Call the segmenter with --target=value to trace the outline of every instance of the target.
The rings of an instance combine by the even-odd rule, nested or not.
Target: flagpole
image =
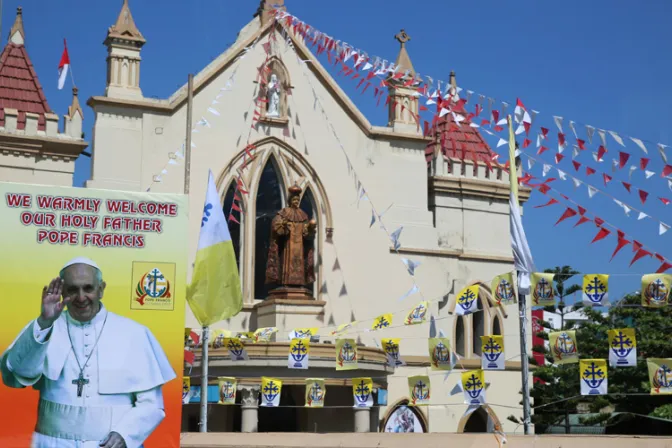
[[[186,135],[184,152],[185,158],[184,185],[184,193],[189,195],[190,183],[191,148],[192,120],[193,98],[193,74],[188,74],[188,88],[186,118]]]
[[[520,351],[521,361],[521,372],[523,403],[523,419],[524,435],[530,435],[530,417],[531,412],[530,401],[529,378],[529,361],[527,353],[527,339],[526,332],[527,328],[526,301],[526,295],[518,293],[519,317]],[[510,188],[517,206],[519,204],[518,195],[518,189],[517,168],[515,152],[516,148],[515,136],[510,114],[507,118],[509,133],[509,166]]]
[[[203,326],[202,329],[201,341],[202,345],[201,372],[201,381],[200,414],[199,432],[207,432],[208,412],[208,356],[209,326]]]

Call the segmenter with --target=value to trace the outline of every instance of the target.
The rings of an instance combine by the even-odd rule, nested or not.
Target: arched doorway
[[[427,422],[425,416],[416,408],[408,406],[409,400],[402,400],[388,411],[381,428],[382,432],[397,433],[423,433],[427,432]]]
[[[458,425],[458,432],[465,433],[494,433],[496,429],[501,432],[501,423],[492,409],[487,405],[483,405],[474,410],[464,415]]]

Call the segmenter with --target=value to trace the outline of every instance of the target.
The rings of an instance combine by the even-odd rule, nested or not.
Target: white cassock
[[[112,430],[123,437],[128,448],[138,448],[165,417],[161,386],[177,377],[157,340],[147,328],[131,320],[107,311],[101,304],[101,309],[91,322],[81,323],[71,318],[65,310],[50,329],[41,330],[35,320],[28,324],[0,359],[0,368],[3,383],[9,387],[19,388],[31,386],[39,391],[40,399],[37,411],[37,421],[32,444],[33,448],[97,448]],[[80,371],[77,359],[83,368],[83,378],[89,382],[84,384],[79,397],[77,381]]]

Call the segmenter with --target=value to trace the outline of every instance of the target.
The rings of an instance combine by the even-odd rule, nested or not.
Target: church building
[[[355,105],[302,38],[287,30],[268,13],[273,7],[285,11],[284,0],[267,0],[241,29],[234,44],[194,76],[192,121],[187,127],[188,85],[162,100],[143,96],[140,65],[153,63],[140,55],[150,37],[133,18],[129,2],[125,0],[115,24],[107,31],[107,88],[87,101],[95,115],[92,174],[88,188],[181,194],[189,184],[189,260],[195,258],[209,169],[213,173],[230,230],[239,268],[244,305],[239,315],[211,327],[236,333],[274,326],[277,330],[272,341],[246,344],[248,360],[232,361],[226,348],[212,348],[209,361],[210,383],[216,390],[217,376],[238,378],[238,406],[210,406],[208,431],[313,432],[383,431],[472,432],[514,431],[517,425],[505,419],[509,415],[522,416],[518,305],[494,306],[489,285],[493,277],[514,270],[509,233],[509,178],[502,166],[493,161],[492,170],[479,160],[479,154],[493,155],[477,129],[446,114],[425,135],[414,119],[420,105],[414,89],[392,78],[383,89],[390,96],[388,125],[375,127]],[[299,194],[299,207],[315,224],[312,240],[314,279],[303,293],[273,289],[266,282],[273,218]],[[485,371],[488,405],[466,416],[463,393],[450,394],[464,370],[481,369],[481,335],[504,335],[505,369]],[[311,343],[309,369],[288,369],[289,333],[298,328],[316,328],[320,338]],[[452,373],[431,369],[427,338],[441,335],[447,337],[458,359]],[[336,370],[336,337],[356,339],[359,362],[356,370]],[[258,407],[261,376],[283,379],[280,409]],[[427,375],[431,381],[430,406],[410,406],[408,376]],[[352,379],[372,377],[376,403],[371,407],[353,409]],[[305,378],[324,378],[327,392],[324,409],[304,408]],[[476,313],[456,315],[456,296],[463,287],[480,284]],[[395,64],[408,73],[414,73],[409,35],[403,30],[396,35],[400,45]],[[398,338],[402,366],[391,367],[381,345],[382,338]],[[198,431],[198,404],[184,405],[183,431]],[[424,324],[403,325],[409,311],[425,300],[429,306]],[[46,136],[33,138],[49,139],[50,115],[44,99],[44,114],[35,116],[36,135],[46,126]],[[12,39],[2,56],[3,76],[6,53],[25,55],[22,38]],[[373,319],[385,313],[393,313],[392,326],[371,331]],[[199,349],[192,369],[185,368],[194,386],[199,386]],[[333,335],[338,325],[356,322],[344,335]],[[16,134],[27,125],[13,111]],[[199,327],[189,309],[185,327]],[[11,125],[6,102],[3,137]],[[521,188],[521,202],[529,198],[529,190]],[[183,167],[190,157],[188,176]]]

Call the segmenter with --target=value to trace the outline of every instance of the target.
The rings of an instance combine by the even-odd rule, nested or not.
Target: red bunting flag
[[[541,208],[545,207],[558,203],[558,202],[555,198],[551,198],[547,203],[540,205],[535,206],[534,208]],[[546,186],[545,185],[541,185],[540,188],[541,191],[541,186]],[[549,186],[548,188],[550,188]]]
[[[577,215],[576,211],[569,207],[567,207],[565,211],[555,224],[557,226],[558,224],[566,219],[570,218]]]
[[[662,264],[656,272],[657,273],[663,273],[672,268],[672,264],[664,260]]]
[[[546,128],[542,127],[540,128],[541,132],[541,135],[543,139],[547,139],[547,137],[549,130]]]
[[[581,163],[577,161],[575,161],[573,160],[572,162],[574,166],[576,171],[578,172],[580,167],[581,167]]]
[[[596,226],[599,227],[603,225],[605,221],[602,219],[598,217],[595,217],[594,221],[595,221]]]
[[[599,241],[605,238],[611,233],[608,229],[602,228],[600,228],[599,232],[591,242],[591,244],[595,242]]]
[[[621,168],[622,169],[626,164],[630,157],[630,154],[628,153],[623,152],[619,152],[619,168]]]
[[[546,146],[541,146],[537,152],[538,155],[540,155],[544,152],[548,150],[550,148],[544,147]]]
[[[626,182],[622,181],[622,183],[625,189],[630,193],[631,191],[631,184]]]
[[[643,204],[645,203],[649,193],[645,191],[640,189],[639,192],[639,196],[642,203]]]
[[[603,175],[604,185],[606,186],[608,182],[610,182],[612,179],[613,178],[605,173],[603,173]]]
[[[565,136],[563,133],[559,132],[558,135],[558,142],[559,146],[565,146]]]
[[[613,253],[610,262],[620,250],[628,244],[630,244],[629,240],[625,239],[625,233],[620,230],[617,230],[617,236],[618,240],[617,245]]]
[[[650,159],[642,157],[640,160],[640,167],[642,170],[646,170],[646,166],[647,167],[650,160]]]
[[[672,165],[665,165],[662,172],[662,177],[668,177],[671,173],[672,175]]]
[[[187,365],[192,366],[193,366],[195,359],[195,353],[189,350],[184,349],[184,360]]]
[[[578,208],[579,213],[581,216],[585,215],[586,211],[586,209],[580,206],[576,207]]]
[[[586,222],[592,221],[590,219],[584,216],[581,216],[580,218],[574,226],[575,227],[576,227]]]
[[[585,141],[580,139],[577,139],[577,143],[578,147],[582,150],[585,150]]]
[[[659,197],[659,200],[665,205],[669,205],[671,201],[668,199],[663,197]]]
[[[642,244],[635,240],[634,239],[632,243],[633,245],[633,252],[636,252],[642,248]]]
[[[525,138],[522,145],[523,148],[527,148],[531,143],[531,141],[527,138]]]
[[[632,260],[630,264],[631,267],[636,261],[637,261],[645,256],[652,256],[651,252],[647,251],[644,249],[640,248],[635,255]]]
[[[586,167],[586,173],[587,175],[591,175],[595,173],[597,171],[595,170],[594,169],[590,167]]]
[[[560,153],[556,153],[555,158],[556,164],[559,164],[560,162],[564,157],[564,155]]]
[[[607,151],[605,147],[604,146],[600,146],[597,153],[597,157],[598,161],[602,161],[604,155]]]

